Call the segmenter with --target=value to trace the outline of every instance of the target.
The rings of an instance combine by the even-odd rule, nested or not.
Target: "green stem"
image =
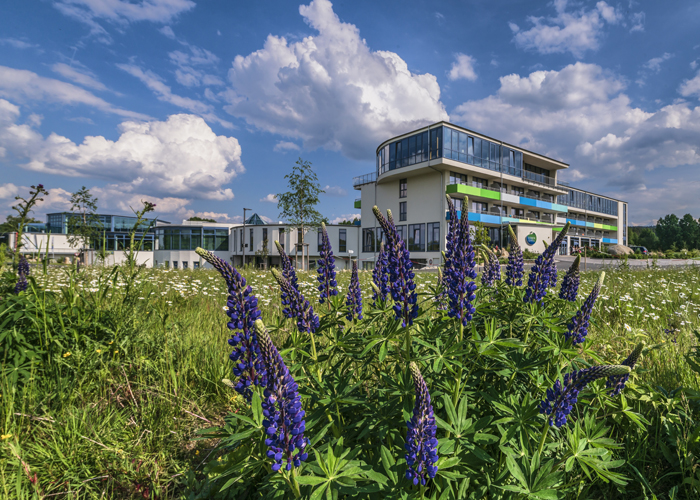
[[[545,420],[539,445],[538,452],[541,455],[545,443],[546,437],[548,433],[549,427],[549,423],[545,418]]]
[[[463,369],[461,365],[459,369],[459,374],[456,380],[455,389],[453,395],[452,401],[454,406],[457,407],[457,402],[459,398],[461,384],[461,380],[463,373]],[[463,332],[464,328],[461,320],[459,320],[459,342],[461,347],[463,340]]]
[[[292,468],[291,473],[289,479],[285,473],[283,476],[285,480],[290,487],[295,498],[301,498],[300,488],[298,483],[296,479],[296,475],[295,468]]]
[[[405,331],[405,349],[406,365],[406,369],[408,369],[408,364],[410,363],[411,357],[411,337],[410,330],[408,324],[407,325],[404,329]]]

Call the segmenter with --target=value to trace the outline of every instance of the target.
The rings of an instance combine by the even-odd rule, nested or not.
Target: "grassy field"
[[[46,277],[34,268],[38,296],[5,309],[0,319],[1,344],[5,345],[0,392],[0,497],[10,499],[55,498],[174,498],[181,499],[214,498],[202,470],[206,463],[218,460],[213,439],[199,439],[198,430],[223,424],[224,415],[241,410],[245,404],[222,380],[231,377],[225,312],[226,293],[223,281],[215,271],[145,269],[130,287],[119,273],[89,267],[77,275],[61,269],[52,269]],[[657,347],[643,356],[638,374],[667,398],[649,397],[650,425],[658,433],[649,437],[658,442],[665,423],[652,417],[670,404],[685,406],[692,422],[698,420],[687,399],[700,388],[700,379],[684,358],[698,342],[692,331],[700,328],[700,275],[697,269],[628,271],[623,269],[610,272],[594,312],[590,337],[595,339],[602,362],[619,363],[640,339]],[[278,323],[281,313],[278,287],[269,273],[245,269],[243,273],[256,293],[265,323]],[[649,481],[649,492],[656,491],[659,498],[671,498],[656,488],[676,466],[692,476],[700,465],[699,458],[687,455],[677,460],[672,455],[666,465],[650,461],[644,475]],[[315,274],[300,273],[300,289],[310,300],[317,295]],[[433,273],[417,273],[418,291],[427,293],[438,277]],[[591,290],[598,273],[582,273],[580,300]],[[369,305],[371,272],[360,272],[364,303]],[[338,272],[341,294],[347,289],[350,272]],[[692,427],[677,439],[698,439]],[[22,353],[8,360],[8,352]]]

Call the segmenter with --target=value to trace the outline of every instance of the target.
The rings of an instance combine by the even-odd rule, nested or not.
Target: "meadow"
[[[225,307],[228,294],[223,278],[214,270],[144,269],[130,280],[128,270],[97,268],[74,269],[50,267],[46,275],[36,266],[28,293],[12,296],[8,276],[0,300],[0,435],[0,497],[10,499],[144,498],[148,499],[261,498],[282,497],[238,486],[250,479],[232,464],[238,449],[221,445],[240,430],[235,415],[255,416],[247,402],[224,381],[233,378]],[[618,498],[697,498],[700,494],[700,460],[699,454],[700,382],[698,348],[700,321],[700,273],[694,268],[634,271],[622,267],[609,273],[594,309],[588,338],[596,349],[584,351],[583,357],[599,363],[618,364],[641,340],[647,346],[630,379],[619,407],[603,406],[595,418],[615,426],[612,437],[619,445],[599,445],[625,463],[614,465],[616,472],[628,478],[624,487],[606,472],[594,488],[584,485],[596,467],[583,472],[558,495],[529,498],[599,498],[603,493]],[[309,366],[294,344],[296,325],[283,317],[279,287],[270,272],[242,268],[241,272],[257,297],[262,316],[283,356]],[[372,272],[358,273],[367,323],[354,323],[334,315],[335,331],[375,336],[390,312],[371,315]],[[447,318],[433,306],[437,273],[421,272],[415,278],[420,304],[432,328]],[[317,272],[300,272],[299,289],[319,312],[325,313],[327,306],[318,304]],[[312,483],[301,494],[319,498],[356,497],[347,489],[362,482],[357,478],[333,490],[333,484],[319,494]],[[579,307],[598,278],[599,273],[581,273]],[[350,272],[338,272],[338,290],[343,297],[349,286]],[[391,345],[373,355],[372,362],[391,359]],[[528,498],[527,494],[509,490],[510,498]],[[218,489],[228,480],[229,488],[219,494]],[[357,495],[372,493],[356,486]],[[375,382],[386,375],[377,370]],[[569,320],[560,308],[561,322]],[[432,357],[429,366],[436,368],[437,360]]]

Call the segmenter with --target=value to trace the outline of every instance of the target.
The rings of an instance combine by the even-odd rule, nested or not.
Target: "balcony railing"
[[[484,189],[505,194],[522,197],[535,200],[544,201],[556,204],[557,202],[554,196],[550,195],[542,194],[539,195],[521,192],[520,191],[508,190],[504,188],[498,188],[483,186],[482,183],[469,182],[467,183],[457,183],[460,184],[475,187],[480,189]]]
[[[361,176],[355,177],[353,179],[353,185],[354,189],[359,189],[360,186],[376,182],[377,175],[375,171],[371,173],[365,174]]]

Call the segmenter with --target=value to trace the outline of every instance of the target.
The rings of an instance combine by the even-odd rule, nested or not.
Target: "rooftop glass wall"
[[[98,228],[107,232],[130,232],[138,219],[133,216],[118,216],[98,214],[99,222]],[[67,234],[68,230],[68,222],[71,217],[79,217],[68,212],[62,213],[47,214],[47,229],[54,234],[60,233]],[[155,219],[144,219],[137,229],[139,231],[147,231]]]
[[[188,228],[161,228],[155,229],[159,244],[158,246],[159,250],[194,250],[198,247],[214,251],[229,251],[229,229],[201,228]]]
[[[598,212],[618,216],[618,202],[613,200],[598,196],[574,189],[569,189],[568,195],[559,195],[557,199],[559,204],[586,210]]]

